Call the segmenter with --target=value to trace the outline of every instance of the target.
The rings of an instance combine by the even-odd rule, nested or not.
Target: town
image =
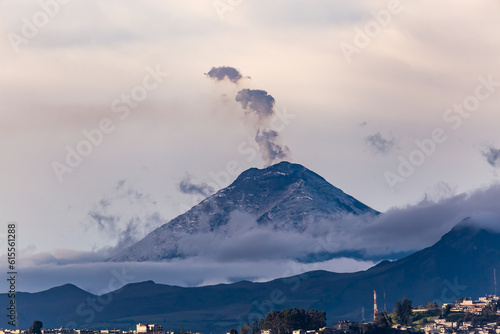
[[[500,334],[500,295],[489,295],[475,300],[464,298],[459,298],[453,303],[445,303],[439,306],[434,302],[430,302],[425,306],[412,307],[411,302],[406,297],[401,301],[397,301],[393,313],[388,314],[386,310],[378,311],[375,298],[372,323],[364,321],[358,322],[346,320],[333,323],[331,327],[326,326],[326,313],[315,310],[290,309],[270,312],[264,320],[255,321],[253,325],[247,323],[240,329],[239,334],[363,334],[404,333],[447,334]],[[43,325],[42,321],[34,321],[29,330],[14,330],[8,329],[0,330],[0,334],[204,334],[197,332],[185,331],[182,327],[179,331],[165,330],[162,325],[137,323],[135,330],[109,329],[96,330],[64,328],[52,329],[42,329]],[[289,323],[303,324],[307,323],[316,328],[294,328]],[[238,334],[238,330],[232,329],[226,334]]]

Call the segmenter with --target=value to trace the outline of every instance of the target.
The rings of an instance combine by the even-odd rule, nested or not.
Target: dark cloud
[[[220,81],[225,79],[226,78],[231,81],[231,82],[236,83],[243,78],[243,77],[239,70],[233,67],[223,66],[221,67],[212,67],[212,68],[206,75],[212,79]]]
[[[242,89],[237,94],[235,100],[240,103],[243,109],[254,111],[258,115],[260,119],[268,117],[274,114],[274,109],[275,99],[264,90]]]
[[[268,166],[279,162],[288,159],[290,152],[287,146],[283,146],[278,143],[279,132],[268,129],[258,130],[255,139],[259,145],[260,149],[263,159],[266,163],[266,166]]]
[[[365,138],[365,141],[371,149],[372,149],[377,153],[385,154],[390,152],[391,150],[395,148],[396,144],[394,139],[388,139],[384,138],[381,134],[377,132],[377,133],[370,135]]]
[[[196,184],[192,182],[192,178],[188,175],[182,180],[181,181],[178,186],[180,191],[185,194],[200,195],[206,197],[210,195],[215,191],[213,187],[206,183],[202,183]]]
[[[482,153],[483,155],[486,159],[488,163],[489,164],[493,167],[500,167],[500,149],[497,149],[493,147],[488,147],[487,150]]]

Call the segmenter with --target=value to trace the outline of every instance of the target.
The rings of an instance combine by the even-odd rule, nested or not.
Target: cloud
[[[500,149],[497,149],[493,147],[488,147],[487,150],[482,153],[483,155],[483,157],[485,157],[488,163],[489,164],[493,167],[500,167]]]
[[[311,222],[303,233],[276,230],[256,223],[253,217],[245,214],[234,214],[228,223],[220,229],[206,233],[179,235],[178,243],[180,253],[188,257],[197,257],[202,256],[222,262],[239,260],[310,259],[318,259],[320,254],[341,254],[350,251],[359,260],[377,260],[410,253],[432,245],[464,219],[471,216],[475,223],[490,226],[500,225],[494,218],[500,215],[497,199],[500,198],[500,184],[490,188],[467,194],[462,194],[432,202],[427,198],[415,205],[392,209],[383,214],[376,216],[366,215],[362,216],[348,215],[341,217],[326,217],[322,220]]]
[[[462,194],[434,202],[426,199],[416,205],[392,209],[384,214],[376,216],[359,216],[347,215],[337,222],[327,219],[312,223],[303,233],[274,230],[269,226],[258,225],[251,215],[235,213],[227,224],[215,231],[196,234],[179,234],[179,249],[185,257],[159,262],[122,262],[100,262],[103,258],[101,252],[83,252],[63,250],[37,253],[34,246],[20,251],[23,259],[23,279],[20,291],[37,291],[70,282],[94,293],[106,287],[113,273],[125,271],[135,281],[153,280],[159,283],[188,286],[235,282],[242,280],[263,281],[294,275],[313,270],[325,270],[337,272],[350,272],[367,269],[383,258],[393,258],[397,254],[413,252],[432,245],[459,223],[470,225],[500,233],[500,208],[497,203],[500,196],[500,184],[468,194]],[[325,252],[338,253],[338,257],[326,261],[318,256],[309,258],[307,263],[297,260],[307,254],[320,255]],[[349,252],[359,253],[362,257],[345,256]],[[39,280],[40,275],[44,276],[45,280]]]
[[[187,175],[181,181],[178,186],[180,191],[185,194],[200,195],[204,197],[206,197],[210,195],[215,191],[213,187],[208,184],[204,182],[197,184],[195,184],[192,180],[191,176]]]
[[[243,78],[243,77],[239,70],[233,67],[223,66],[219,67],[212,67],[212,68],[206,75],[211,78],[218,81],[223,81],[221,80],[227,79],[232,82],[236,83]]]
[[[489,188],[478,190],[470,194],[461,194],[434,202],[425,199],[416,205],[400,208],[391,209],[384,214],[379,216],[371,223],[366,225],[356,233],[350,233],[349,240],[352,249],[362,250],[367,255],[377,255],[415,251],[431,245],[436,242],[456,225],[466,218],[472,217],[472,223],[487,226],[499,226],[500,222],[491,219],[500,215],[500,208],[497,200],[500,196],[500,185],[495,185]]]
[[[112,193],[94,204],[93,208],[88,211],[86,219],[82,223],[87,232],[95,230],[102,235],[107,236],[109,240],[113,240],[116,244],[112,247],[95,245],[94,250],[108,256],[138,241],[155,228],[165,223],[166,221],[157,210],[156,201],[149,195],[139,191],[131,186],[128,186],[126,180],[120,180],[113,189]]]
[[[334,259],[318,263],[301,263],[291,260],[247,261],[220,262],[201,258],[191,258],[187,259],[177,259],[161,262],[147,262],[117,263],[103,262],[71,264],[58,264],[48,263],[37,265],[23,265],[20,269],[23,273],[23,280],[19,280],[18,291],[29,292],[35,292],[70,283],[92,293],[98,294],[107,293],[112,280],[114,289],[129,283],[152,280],[157,283],[188,287],[208,285],[223,283],[232,283],[244,280],[259,282],[269,281],[274,279],[291,276],[314,270],[325,270],[337,272],[349,272],[365,270],[374,265],[372,261],[361,261],[345,258]],[[43,280],[38,279],[43,276]]]
[[[366,144],[373,150],[377,153],[385,154],[388,153],[395,148],[396,143],[394,138],[390,139],[388,139],[384,138],[381,134],[377,132],[377,133],[367,136],[365,139]]]
[[[235,100],[240,103],[243,109],[248,110],[254,111],[259,117],[261,119],[271,116],[274,112],[273,107],[274,109],[275,99],[264,90],[242,89],[237,94]]]

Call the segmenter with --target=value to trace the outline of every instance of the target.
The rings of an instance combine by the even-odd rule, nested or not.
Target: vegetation
[[[381,327],[375,324],[369,323],[363,323],[360,328],[360,334],[398,334],[402,332],[398,330],[391,327]]]
[[[292,309],[286,309],[279,311],[273,311],[267,314],[261,329],[270,329],[277,334],[291,334],[294,329],[305,329],[305,330],[322,328],[326,326],[326,312],[321,312],[314,309],[312,310],[307,310],[294,308]]]
[[[374,322],[376,326],[384,328],[391,327],[392,327],[393,322],[391,317],[389,316],[385,310],[381,312],[378,312],[375,317],[375,322]]]
[[[251,329],[252,331],[252,328],[249,322],[246,322],[243,327],[240,328],[240,334],[252,334]]]
[[[402,302],[398,300],[394,309],[394,313],[396,322],[402,325],[407,326],[411,324],[412,322],[412,302],[408,299],[405,297]]]
[[[296,329],[302,329],[306,330],[313,329],[318,329],[326,326],[326,312],[322,312],[314,309],[313,310],[309,310],[293,308],[294,309],[286,309],[278,311],[272,311],[268,313],[264,319],[259,319],[259,321],[254,321],[252,325],[247,322],[244,326],[240,328],[240,334],[260,334],[260,330],[271,330],[277,334],[291,334]]]
[[[28,331],[29,333],[30,334],[41,334],[41,329],[43,328],[43,324],[41,321],[37,320],[34,320]]]

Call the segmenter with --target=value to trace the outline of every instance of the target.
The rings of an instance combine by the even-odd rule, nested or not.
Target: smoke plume
[[[259,145],[262,156],[267,166],[271,165],[278,162],[285,160],[289,154],[289,150],[287,146],[282,146],[276,142],[279,135],[277,131],[266,129],[261,130],[259,129],[256,135],[255,140]]]
[[[235,97],[235,101],[240,103],[246,114],[254,114],[258,117],[256,122],[254,117],[252,127],[257,128],[255,140],[259,146],[262,158],[265,162],[266,167],[284,160],[290,159],[290,151],[288,147],[281,144],[279,139],[279,134],[276,130],[272,129],[271,122],[275,113],[274,107],[275,103],[274,97],[267,93],[265,90],[244,88],[240,90]],[[218,81],[227,79],[236,84],[239,80],[243,78],[239,70],[232,67],[224,66],[220,67],[214,67],[205,75]],[[198,189],[190,185],[186,184],[186,190],[203,194],[204,189]],[[252,122],[248,117],[245,122]]]
[[[190,176],[186,176],[179,184],[179,189],[182,193],[187,194],[202,195],[200,196],[206,197],[213,193],[214,191],[213,187],[212,187],[206,183],[204,183],[196,184],[192,181]]]
[[[241,104],[242,108],[248,112],[254,112],[258,117],[258,130],[255,139],[259,146],[262,158],[265,162],[266,167],[289,158],[290,152],[288,148],[279,143],[279,133],[276,131],[268,128],[271,117],[275,114],[274,109],[275,99],[264,90],[242,89],[237,94],[235,100]]]
[[[244,77],[242,75],[236,68],[233,67],[223,66],[221,67],[212,67],[212,68],[206,75],[211,78],[215,80],[220,81],[224,80],[226,78],[235,84]]]
[[[387,139],[382,136],[378,131],[377,133],[370,135],[365,138],[365,141],[370,148],[372,148],[375,152],[376,153],[385,154],[390,152],[395,146],[395,139]]]
[[[490,147],[486,150],[488,151],[483,152],[483,155],[486,159],[488,163],[489,164],[493,167],[499,167],[500,165],[500,149],[497,149],[493,147]]]
[[[260,119],[270,116],[274,113],[273,106],[274,108],[275,99],[265,91],[263,90],[241,89],[237,94],[235,100],[240,103],[243,109],[247,110],[249,109],[253,111],[258,115]]]

